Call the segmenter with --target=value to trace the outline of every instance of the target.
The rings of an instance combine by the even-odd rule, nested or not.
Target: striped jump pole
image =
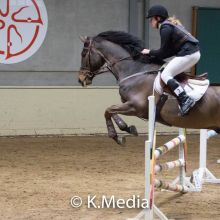
[[[185,163],[186,159],[186,152],[185,152],[187,147],[186,144],[186,139],[181,139],[180,143],[178,144],[179,156],[179,160],[184,161],[184,165],[183,166],[179,166],[179,174],[175,180],[173,181],[172,181],[171,185],[175,185],[177,184],[181,185],[185,187],[188,187],[188,192],[198,192],[199,190],[195,186],[193,183],[191,183],[190,179],[191,178],[186,176],[186,169],[185,171],[186,161]],[[182,137],[182,136],[186,137],[185,130],[186,129],[180,128],[179,129],[179,136],[177,137]]]
[[[162,164],[156,164],[154,169],[156,174],[163,171],[168,170],[170,170],[176,167],[184,167],[185,165],[185,161],[181,159],[180,159],[173,161],[164,163]]]
[[[180,185],[184,187],[184,192],[186,191],[195,192],[199,190],[191,183],[190,179],[191,178],[186,176],[185,167],[186,165],[185,160],[186,160],[185,156],[186,140],[186,136],[185,132],[183,128],[179,128],[179,136],[173,139],[166,143],[162,146],[156,148],[154,154],[156,159],[157,159],[165,154],[174,148],[178,146],[179,148],[179,159],[175,161],[168,162],[164,164],[157,164],[155,167],[155,172],[157,173],[162,171],[163,170],[169,170],[175,168],[175,167],[179,167],[179,176],[170,184],[171,186]],[[175,189],[175,187],[169,187],[169,190],[174,191],[171,189]]]
[[[161,180],[157,180],[156,178],[155,183],[155,187],[158,188],[172,191],[177,192],[185,193],[189,192],[189,188],[187,186],[178,184],[172,184],[165,182]]]
[[[157,159],[161,156],[165,154],[169,151],[173,149],[175,147],[179,145],[179,144],[184,142],[185,140],[185,136],[183,135],[179,135],[179,136],[166,143],[162,146],[156,148],[154,154],[156,159]]]

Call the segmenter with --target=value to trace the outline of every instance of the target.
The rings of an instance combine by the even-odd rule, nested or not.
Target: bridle
[[[116,80],[119,80],[118,74],[113,71],[113,67],[118,63],[125,60],[129,60],[132,59],[131,56],[126,57],[113,61],[115,62],[110,62],[104,55],[103,53],[98,50],[98,49],[94,47],[92,39],[89,39],[89,44],[86,48],[84,45],[83,51],[84,49],[88,50],[86,54],[85,53],[85,57],[88,56],[88,67],[81,67],[80,70],[81,71],[86,73],[86,78],[89,78],[87,79],[92,80],[95,76],[105,72],[109,71],[115,76]],[[91,53],[92,49],[96,51],[105,61],[105,64],[97,70],[95,71],[91,71]]]

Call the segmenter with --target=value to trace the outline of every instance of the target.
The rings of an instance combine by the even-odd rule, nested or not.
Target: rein
[[[89,66],[87,67],[81,67],[82,70],[86,70],[87,72],[87,76],[92,79],[93,78],[97,75],[98,75],[105,72],[109,71],[115,76],[116,80],[119,80],[119,78],[117,74],[112,70],[113,66],[120,62],[125,60],[129,60],[132,59],[131,56],[125,57],[118,60],[113,61],[115,62],[111,62],[104,56],[105,55],[92,45],[92,43],[93,41],[90,39],[88,47],[84,47],[84,49],[88,49],[86,56],[88,55],[88,62]],[[91,60],[91,50],[94,49],[105,61],[105,65],[100,68],[97,70],[92,72],[91,70],[90,72],[91,63],[90,58]]]
[[[103,53],[99,51],[96,47],[93,46],[93,41],[91,38],[89,41],[89,45],[88,47],[84,47],[84,49],[88,49],[88,51],[85,56],[88,56],[88,67],[81,67],[82,70],[86,70],[86,76],[90,78],[91,79],[93,79],[95,76],[105,72],[110,71],[115,77],[118,82],[119,79],[118,74],[116,73],[112,70],[113,66],[122,61],[127,60],[131,60],[132,58],[131,56],[125,57],[118,60],[113,61],[115,62],[110,62],[104,55]],[[95,71],[90,71],[91,63],[91,53],[92,49],[96,51],[105,61],[105,63],[102,67]],[[136,73],[126,77],[119,82],[119,85],[131,78],[139,76],[146,74],[156,74],[159,72],[157,71],[142,71],[137,73]]]
[[[136,73],[126,77],[122,79],[119,83],[119,85],[123,83],[125,81],[131,78],[143,75],[148,74],[156,74],[159,72],[157,71],[143,71]]]

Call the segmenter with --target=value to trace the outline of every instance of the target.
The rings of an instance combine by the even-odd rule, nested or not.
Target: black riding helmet
[[[148,14],[146,18],[150,18],[156,16],[158,16],[165,19],[169,17],[167,9],[163,6],[161,5],[156,5],[154,6],[153,6],[149,9]]]

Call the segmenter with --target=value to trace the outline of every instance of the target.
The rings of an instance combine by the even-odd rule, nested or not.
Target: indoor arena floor
[[[46,220],[52,219],[57,220],[123,220],[133,217],[142,210],[138,209],[102,208],[104,209],[88,208],[87,195],[96,196],[98,201],[104,194],[107,197],[114,196],[119,199],[128,199],[135,195],[143,198],[144,190],[144,143],[145,137],[131,137],[127,138],[127,146],[123,147],[117,146],[110,138],[101,136],[79,137],[30,137],[0,138],[0,219],[5,220],[9,219]],[[183,220],[220,220],[220,185],[205,184],[201,193],[192,193],[182,194],[171,192],[155,192],[155,203],[170,219]],[[187,135],[188,149],[187,162],[187,174],[191,175],[192,171],[198,168],[199,164],[199,135]],[[220,137],[213,137],[208,142],[208,157],[207,166],[216,176],[220,178],[220,164],[217,164],[217,159],[220,159]],[[166,180],[173,180],[178,174],[178,169],[166,172],[158,178]],[[175,149],[163,156],[162,161],[170,161],[178,158],[178,149]],[[78,196],[82,197],[83,203],[80,208],[73,208],[70,203],[72,196]],[[162,144],[170,140],[176,136],[158,136],[157,141],[158,145]]]

